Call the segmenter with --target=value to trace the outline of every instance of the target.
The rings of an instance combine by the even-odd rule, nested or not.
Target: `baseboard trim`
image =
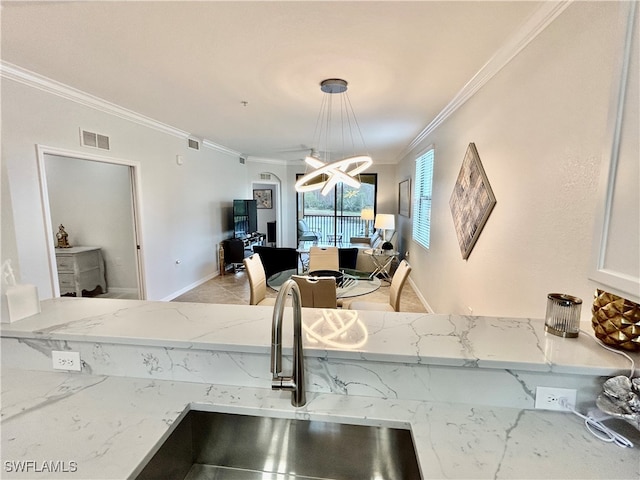
[[[411,285],[414,291],[414,292],[420,301],[427,311],[427,313],[435,313],[434,311],[429,304],[420,291],[411,277],[410,276],[408,280]]]
[[[214,272],[213,274],[206,276],[191,284],[161,299],[160,301],[166,301],[168,302],[173,300],[183,294],[197,287],[218,276],[220,272]]]
[[[112,287],[108,286],[108,292],[113,293],[122,294],[126,294],[130,295],[139,293],[137,292],[139,291],[135,288],[116,287]]]

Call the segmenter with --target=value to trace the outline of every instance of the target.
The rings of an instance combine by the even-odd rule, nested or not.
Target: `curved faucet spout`
[[[292,394],[292,406],[299,407],[305,405],[306,401],[304,378],[304,356],[302,338],[302,325],[301,296],[298,286],[294,280],[288,280],[281,287],[275,303],[272,322],[271,360],[272,390],[290,390]],[[291,376],[282,376],[282,325],[285,303],[290,291],[292,295],[293,315],[293,370]]]

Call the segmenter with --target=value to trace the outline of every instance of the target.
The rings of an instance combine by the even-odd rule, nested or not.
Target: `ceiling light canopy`
[[[359,137],[359,146],[366,152],[366,146],[347,93],[347,81],[340,79],[327,79],[320,83],[321,91],[327,94],[323,96],[320,112],[317,121],[312,153],[305,158],[306,165],[313,168],[296,182],[295,189],[299,192],[307,192],[317,190],[321,190],[322,195],[326,195],[340,182],[356,188],[360,187],[359,174],[369,167],[372,163],[372,159],[368,154],[356,153],[357,148],[355,134]],[[334,148],[339,148],[340,154],[331,155]],[[334,106],[334,97],[340,101]]]

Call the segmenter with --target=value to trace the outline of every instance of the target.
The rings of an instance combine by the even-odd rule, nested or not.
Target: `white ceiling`
[[[496,52],[544,2],[511,1],[313,2],[266,1],[136,2],[3,2],[1,14],[1,59],[246,155],[287,160],[304,157],[301,147],[311,145],[322,96],[318,83],[325,78],[339,77],[349,81],[349,96],[370,154],[380,163],[396,163],[404,150]]]

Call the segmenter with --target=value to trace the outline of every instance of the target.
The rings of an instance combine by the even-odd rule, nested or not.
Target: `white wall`
[[[2,79],[2,186],[8,185],[10,201],[6,202],[3,188],[2,219],[2,260],[12,257],[21,282],[37,284],[41,298],[48,298],[52,295],[47,256],[42,204],[39,187],[35,144],[39,144],[95,154],[103,152],[79,146],[79,127],[110,136],[111,146],[108,157],[140,162],[141,184],[142,240],[148,299],[156,300],[168,298],[217,273],[217,246],[226,236],[227,219],[226,212],[234,198],[242,198],[248,194],[247,171],[236,156],[205,147],[198,151],[187,149],[185,139],[71,101],[10,79]],[[175,155],[183,155],[184,163],[179,167]]]
[[[396,218],[396,222],[398,222],[397,208],[398,184],[396,177],[396,164],[373,164],[367,171],[367,173],[378,173],[377,200],[377,213],[390,214],[395,214]]]
[[[624,34],[624,23],[619,23],[618,4],[605,2],[579,2],[573,4],[472,98],[434,131],[399,165],[398,180],[414,174],[414,158],[429,145],[435,146],[431,247],[428,251],[410,242],[410,221],[404,221],[401,227],[414,269],[410,276],[435,312],[470,313],[470,307],[475,315],[544,317],[548,292],[560,292],[575,295],[584,299],[582,317],[587,320],[596,284],[588,279],[597,197],[597,186],[604,148],[612,80],[619,74],[614,70],[620,55],[619,36]],[[467,261],[462,260],[448,203],[466,148],[471,141],[475,143],[497,200],[497,204]]]
[[[97,246],[101,248],[104,261],[107,284],[109,289],[133,291],[137,292],[135,241],[132,206],[133,202],[129,166],[112,164],[53,155],[45,155],[45,165],[52,229],[57,232],[58,225],[63,224],[68,234],[69,243],[73,246]],[[55,239],[51,237],[50,242],[55,243]]]

